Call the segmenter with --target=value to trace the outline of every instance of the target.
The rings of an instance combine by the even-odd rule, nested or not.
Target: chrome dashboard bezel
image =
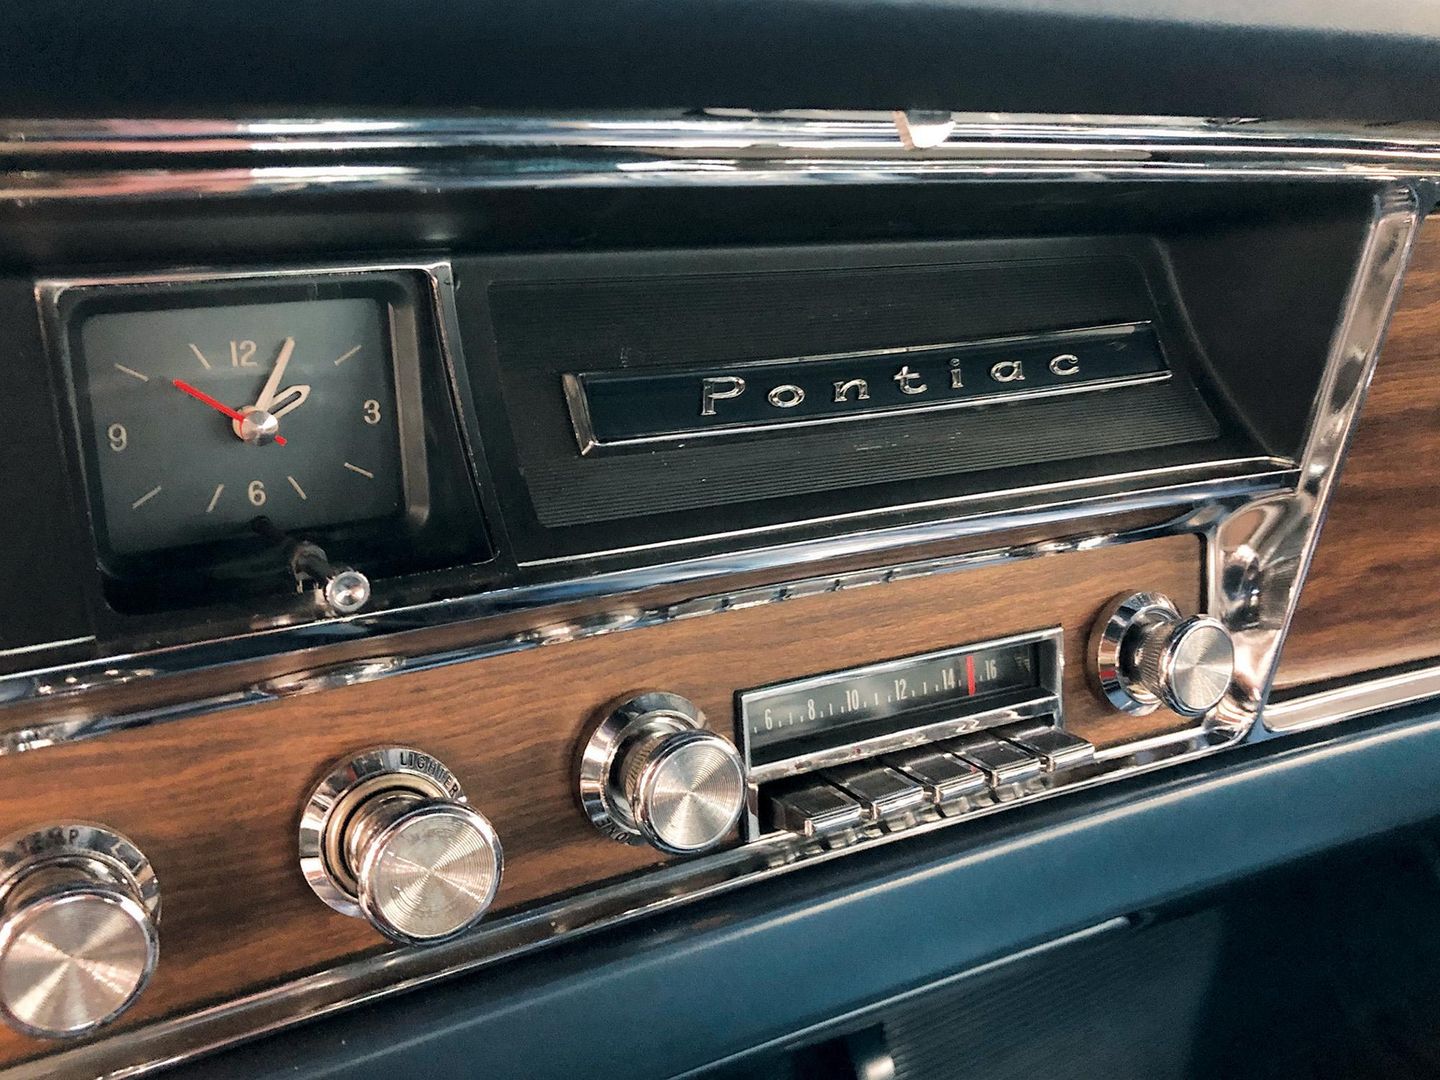
[[[1440,176],[1440,137],[1434,133],[1165,118],[951,117],[926,124],[944,132],[922,146],[904,135],[903,114],[755,114],[736,110],[689,116],[550,118],[471,117],[390,121],[0,122],[0,160],[28,163],[0,179],[5,197],[41,200],[241,197],[275,199],[332,190],[424,191],[490,185],[544,186],[972,182],[1001,179],[1363,180],[1374,186],[1375,213],[1330,350],[1302,460],[1242,463],[1234,473],[1113,478],[1110,488],[1018,491],[1009,506],[980,500],[957,505],[947,519],[858,531],[850,535],[505,590],[442,604],[72,665],[0,680],[0,702],[54,702],[44,720],[0,734],[0,752],[30,751],[80,738],[505,652],[810,595],[1177,533],[1197,534],[1206,546],[1207,607],[1237,636],[1237,689],[1218,711],[1184,731],[1108,749],[1088,768],[1018,803],[1134,775],[1277,734],[1259,719],[1338,466],[1367,387],[1414,235],[1431,199],[1425,183]],[[782,834],[503,916],[457,941],[423,952],[402,949],[370,957],[0,1071],[6,1077],[140,1073],[313,1017],[447,978],[544,945],[838,856]],[[956,538],[1042,523],[1055,526],[1054,540],[831,575],[807,576],[804,569],[817,560]],[[233,671],[234,675],[215,696],[106,716],[86,707],[87,692],[169,673]],[[430,620],[474,625],[471,645],[441,653],[406,654],[402,639],[378,640]],[[1175,509],[1167,524],[1119,532],[1065,532],[1080,517],[1157,507]],[[1353,691],[1340,708],[1376,708],[1419,691],[1440,693],[1432,670],[1369,695]],[[795,573],[782,584],[708,594],[703,583],[729,574],[782,567]],[[335,665],[324,663],[326,646],[373,637],[386,654]],[[246,660],[290,655],[295,673],[282,679],[246,680]],[[658,584],[695,586],[690,599],[647,607],[631,597]],[[944,818],[902,832],[868,837],[850,851],[952,824]],[[259,159],[248,168],[225,167],[210,158],[240,152]],[[433,148],[467,149],[458,163],[426,159]],[[107,168],[107,156],[122,150],[140,163],[123,169]],[[502,615],[511,629],[487,634],[486,621]],[[1004,808],[980,807],[962,821]]]

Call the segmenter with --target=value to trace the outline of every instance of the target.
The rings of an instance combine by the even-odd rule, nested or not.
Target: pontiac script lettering
[[[648,372],[632,368],[565,376],[566,393],[582,448],[749,428],[826,422],[940,408],[1026,400],[1051,394],[1095,390],[1170,377],[1170,369],[1153,325],[1141,322],[980,341],[742,362],[688,372],[675,367]]]

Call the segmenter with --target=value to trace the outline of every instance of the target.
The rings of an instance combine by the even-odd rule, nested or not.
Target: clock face
[[[126,557],[255,535],[256,518],[265,517],[276,529],[293,534],[403,515],[405,494],[388,308],[373,296],[94,312],[81,320],[76,336],[75,379],[100,549],[105,553]]]

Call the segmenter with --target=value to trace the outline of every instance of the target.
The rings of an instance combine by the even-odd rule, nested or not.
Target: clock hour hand
[[[267,410],[273,418],[278,419],[297,408],[306,401],[312,389],[309,385],[301,384],[288,387],[277,395],[271,398]]]

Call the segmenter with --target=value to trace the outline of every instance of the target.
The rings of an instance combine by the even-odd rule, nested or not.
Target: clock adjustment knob
[[[1225,698],[1234,677],[1235,657],[1232,635],[1218,619],[1205,615],[1183,617],[1172,601],[1160,594],[1138,593],[1114,600],[1098,618],[1091,638],[1095,680],[1101,693],[1119,710],[1140,716],[1163,706],[1182,716],[1196,718],[1204,716]]]
[[[581,749],[579,792],[581,806],[594,826],[611,839],[632,844],[648,844],[667,854],[694,854],[713,849],[724,841],[738,821],[746,801],[746,776],[741,756],[731,742],[704,727],[703,713],[685,698],[661,691],[633,695],[607,711]]]
[[[159,888],[149,861],[130,840],[92,823],[62,823],[11,836],[0,845],[0,1014],[14,1029],[39,1038],[60,1038],[84,1035],[119,1016],[140,996],[158,961]]]
[[[459,782],[441,762],[420,751],[402,746],[368,750],[338,764],[313,792],[303,814],[300,831],[301,868],[313,890],[337,912],[364,918],[391,939],[408,944],[432,944],[453,938],[477,924],[492,904],[503,873],[503,847],[490,821],[467,803]]]

